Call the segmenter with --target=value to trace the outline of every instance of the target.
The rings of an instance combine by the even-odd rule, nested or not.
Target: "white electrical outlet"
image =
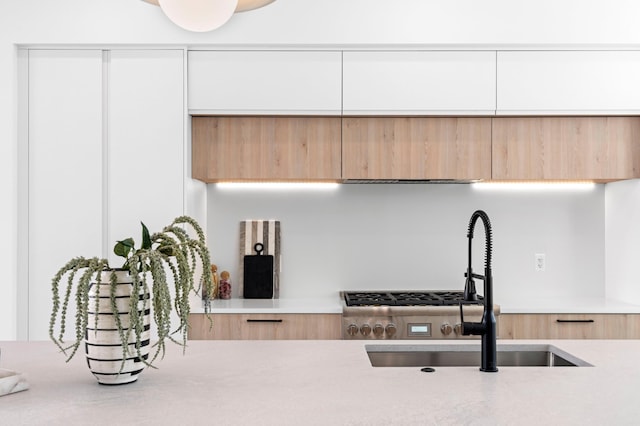
[[[535,270],[538,272],[544,272],[546,268],[546,257],[544,253],[536,253],[535,256]]]

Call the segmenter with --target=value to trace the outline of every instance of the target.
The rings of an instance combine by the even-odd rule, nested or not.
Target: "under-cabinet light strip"
[[[473,188],[479,190],[502,191],[584,191],[588,191],[592,190],[596,187],[596,183],[589,181],[548,181],[542,182],[538,181],[524,182],[494,181],[496,182],[477,182],[471,184]]]
[[[215,187],[226,190],[333,190],[338,188],[339,184],[335,182],[218,182]]]

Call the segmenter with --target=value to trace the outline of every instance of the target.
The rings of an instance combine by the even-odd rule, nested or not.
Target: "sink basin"
[[[481,358],[479,345],[448,345],[427,344],[423,345],[365,345],[372,367],[455,367],[480,366]],[[592,366],[592,365],[552,345],[546,344],[516,344],[512,345],[497,345],[497,361],[498,367],[555,367]]]

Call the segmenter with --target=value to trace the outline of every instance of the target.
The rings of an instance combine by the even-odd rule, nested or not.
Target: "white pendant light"
[[[158,0],[159,6],[165,14],[172,22],[186,30],[197,32],[204,32],[213,30],[218,28],[227,22],[234,13],[239,0]]]
[[[238,0],[238,4],[236,8],[236,13],[241,12],[253,10],[267,5],[275,1],[276,0]]]

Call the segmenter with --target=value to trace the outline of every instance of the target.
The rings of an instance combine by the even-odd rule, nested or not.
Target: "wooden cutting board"
[[[250,255],[256,255],[254,248],[256,243],[261,243],[264,247],[263,255],[273,255],[273,298],[279,298],[279,280],[281,265],[281,261],[280,248],[281,244],[280,231],[280,221],[276,220],[247,220],[240,222],[239,264],[241,273],[238,276],[240,282],[236,283],[239,295],[243,298],[244,292],[244,266],[245,256]]]

